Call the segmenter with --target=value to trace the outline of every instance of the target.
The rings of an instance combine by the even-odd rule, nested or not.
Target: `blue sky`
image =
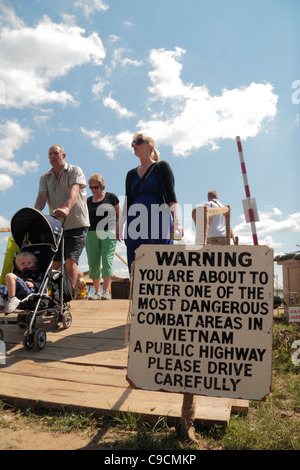
[[[300,92],[299,42],[300,36],[300,4],[299,0],[164,0],[51,0],[3,0],[0,5],[0,226],[6,227],[17,210],[25,206],[34,206],[40,174],[49,168],[48,149],[53,144],[61,144],[66,150],[68,162],[81,166],[87,178],[96,171],[104,177],[107,191],[114,192],[122,201],[126,172],[139,164],[129,145],[135,132],[143,130],[154,138],[162,159],[169,161],[175,175],[177,196],[182,212],[186,243],[194,243],[194,228],[191,218],[191,209],[205,202],[208,189],[216,189],[222,202],[232,207],[231,225],[241,244],[252,244],[251,227],[245,223],[242,203],[245,193],[235,137],[241,136],[251,194],[256,200],[260,221],[256,223],[259,244],[268,244],[276,253],[297,251],[300,242],[299,174]],[[126,266],[116,259],[115,272],[127,276]],[[7,234],[0,237],[0,252],[5,253],[7,238]],[[125,259],[124,244],[118,244],[117,251]],[[86,269],[86,257],[84,253],[79,266]],[[281,269],[275,266],[276,274],[281,275]]]

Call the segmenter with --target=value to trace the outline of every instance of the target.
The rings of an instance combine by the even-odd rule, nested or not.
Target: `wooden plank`
[[[9,374],[29,376],[47,379],[64,380],[72,382],[82,382],[86,384],[104,385],[107,386],[126,388],[128,387],[128,383],[126,379],[126,367],[122,368],[117,368],[91,365],[88,367],[85,365],[60,362],[54,362],[50,363],[43,360],[31,359],[25,359],[21,362],[8,359],[8,366],[2,371]]]
[[[74,348],[74,349],[58,347],[51,347],[47,344],[45,349],[41,351],[27,351],[23,349],[22,345],[17,345],[10,351],[10,355],[16,360],[21,360],[33,357],[37,360],[41,359],[50,363],[55,361],[80,364],[93,365],[104,365],[108,367],[127,367],[127,350],[119,350],[121,351],[112,350],[108,347],[104,349],[96,351]]]
[[[115,387],[122,390],[122,395],[129,397],[132,391],[134,398],[137,391],[132,389],[129,386],[126,380],[126,368],[120,369],[97,367],[94,366],[92,372],[87,370],[86,366],[60,363],[55,363],[45,366],[44,362],[35,362],[28,360],[21,363],[17,362],[11,365],[7,374],[27,376],[50,380],[52,385],[56,383],[52,380],[66,381],[69,383],[75,382],[85,384],[85,388],[89,388],[89,385],[94,385],[110,387]],[[216,417],[218,414],[218,423],[226,424],[230,416],[230,412],[248,412],[247,400],[232,400],[220,398],[202,397],[196,397],[197,405],[197,410],[196,419],[207,422],[210,421],[216,423]],[[158,392],[147,392],[151,397],[151,404],[156,405],[149,410],[153,412],[158,410],[156,402],[165,401],[168,394],[167,401],[173,400],[178,401],[178,397],[174,398],[174,394],[169,394]],[[139,413],[146,411],[136,410],[133,397],[133,401],[128,399],[120,411],[134,410]],[[33,399],[36,391],[34,382],[34,390],[27,390],[28,394]],[[112,393],[104,388],[106,397]],[[51,395],[51,386],[48,390],[47,395]],[[56,390],[54,404],[57,403]],[[138,391],[145,397],[143,391]],[[15,387],[15,380],[11,382]],[[128,408],[124,409],[125,405]],[[106,413],[109,414],[109,409]]]
[[[231,402],[231,411],[237,413],[248,413],[249,405],[249,400],[241,399],[232,399]]]
[[[125,327],[129,301],[116,299],[111,301],[94,302],[83,300],[72,301],[71,306],[73,322],[70,328],[57,330],[52,325],[49,317],[37,317],[37,325],[43,327],[47,333],[47,345],[42,351],[27,351],[22,344],[23,330],[16,325],[2,327],[7,350],[6,365],[0,365],[0,396],[11,402],[15,402],[28,406],[34,406],[38,402],[40,406],[60,407],[62,405],[68,405],[74,408],[92,410],[104,414],[129,411],[151,417],[166,416],[170,419],[180,419],[183,396],[181,394],[138,390],[132,389],[126,380],[128,349],[125,339]],[[247,401],[197,396],[196,422],[201,421],[208,425],[219,423],[227,426],[232,409],[247,411]]]
[[[63,382],[72,383],[72,391],[81,390],[82,384],[86,384],[82,393],[87,394],[86,401],[94,400],[94,395],[98,390],[92,386],[99,386],[98,392],[100,395],[97,407],[101,407],[103,412],[106,403],[111,403],[105,414],[109,414],[113,411],[129,411],[155,416],[159,415],[163,405],[167,411],[168,416],[174,418],[179,416],[183,397],[179,394],[171,394],[160,392],[149,392],[131,389],[126,380],[126,368],[120,369],[93,367],[93,373],[82,366],[57,363],[52,364],[46,368],[43,362],[38,363],[28,360],[21,363],[15,363],[10,366],[8,374],[27,376],[23,379],[27,382],[27,389],[22,398],[27,401],[36,399],[42,401],[40,397],[44,395],[42,379],[47,379],[47,403],[57,404],[57,391],[62,387],[65,391],[68,387]],[[197,397],[197,416],[201,416],[201,420],[209,421],[227,424],[230,416],[230,399],[218,399],[207,397]],[[20,393],[15,381],[13,381],[14,395]],[[73,402],[75,406],[79,406],[75,398]],[[32,376],[33,382],[27,379]],[[86,407],[83,400],[81,406]],[[111,387],[119,389],[112,391]],[[54,395],[54,401],[50,399]],[[37,377],[42,380],[36,381]],[[148,396],[150,401],[147,403]]]
[[[173,419],[181,417],[182,395],[138,390],[134,390],[129,387],[125,388],[90,384],[86,385],[80,382],[71,382],[63,380],[49,380],[38,377],[22,376],[22,381],[13,379],[4,373],[1,377],[1,389],[9,387],[11,392],[9,396],[1,394],[5,398],[14,398],[14,402],[27,403],[33,406],[38,402],[39,406],[49,406],[56,407],[62,405],[68,405],[80,409],[92,410],[101,414],[112,415],[118,412],[130,412],[153,417],[166,416]],[[197,397],[196,417],[195,422],[202,422],[227,425],[230,417],[230,399],[208,399],[211,397]]]

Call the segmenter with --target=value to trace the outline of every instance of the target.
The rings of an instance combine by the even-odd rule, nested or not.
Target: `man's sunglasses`
[[[89,186],[90,190],[94,190],[100,188],[100,185],[96,186]]]
[[[145,143],[149,144],[149,142],[148,141],[143,139],[144,138],[139,138],[137,139],[132,141],[132,142],[131,146],[134,147],[134,145],[142,145],[140,144]]]

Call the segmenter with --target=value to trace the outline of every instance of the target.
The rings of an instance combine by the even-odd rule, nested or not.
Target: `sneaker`
[[[92,300],[101,300],[101,296],[100,293],[96,292],[96,293],[88,297],[90,298],[87,299]]]
[[[111,300],[111,294],[109,292],[104,290],[101,296],[101,300]]]
[[[6,305],[5,310],[5,314],[9,314],[15,311],[17,308],[20,302],[20,300],[15,296],[10,298],[9,298]]]

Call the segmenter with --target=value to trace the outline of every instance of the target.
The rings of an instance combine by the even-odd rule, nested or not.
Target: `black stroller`
[[[72,321],[72,316],[69,310],[71,306],[67,303],[74,297],[74,292],[71,281],[65,269],[63,260],[64,246],[63,228],[59,220],[52,216],[43,214],[39,211],[33,208],[26,207],[15,213],[11,220],[11,232],[15,242],[22,251],[32,251],[39,261],[39,267],[43,274],[43,280],[37,293],[30,294],[19,303],[16,321],[6,317],[0,324],[16,324],[20,327],[26,328],[23,338],[23,345],[26,349],[30,350],[34,348],[40,350],[44,348],[46,344],[46,331],[42,328],[38,328],[35,332],[36,317],[41,315],[52,316],[52,323],[57,329],[62,328],[70,328]],[[60,271],[53,271],[52,266],[54,257],[59,247],[61,242],[62,263]],[[0,328],[0,340],[3,340],[3,332]]]

